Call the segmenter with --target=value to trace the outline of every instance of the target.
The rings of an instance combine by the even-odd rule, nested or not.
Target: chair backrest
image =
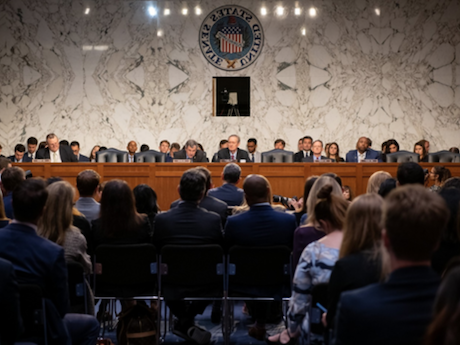
[[[69,299],[72,312],[75,312],[80,310],[84,310],[85,314],[88,312],[87,307],[87,298],[86,281],[84,269],[80,263],[70,261],[72,262],[67,262],[68,279]]]
[[[182,298],[207,295],[209,297],[222,296],[224,288],[224,273],[225,269],[224,260],[224,253],[222,247],[216,244],[211,244],[207,245],[167,245],[162,248],[160,257],[161,283],[161,289],[165,298]]]
[[[279,163],[292,163],[294,160],[294,152],[290,151],[287,151],[279,149],[274,149],[274,150],[263,152],[261,154],[261,162],[264,163],[268,162]]]
[[[398,162],[396,163],[411,162],[418,162],[420,156],[416,153],[408,151],[397,151],[399,152],[391,153],[386,155],[386,159],[387,163],[393,163]]]
[[[151,244],[131,244],[129,245],[102,245],[97,247],[95,251],[94,262],[95,260],[94,271],[95,275],[94,290],[95,296],[130,297],[154,295],[156,291],[157,273],[158,269],[156,248]]]
[[[274,294],[273,297],[278,298],[290,295],[291,289],[292,272],[291,265],[291,249],[285,246],[255,247],[249,247],[235,246],[229,249],[227,262],[228,280],[228,287],[229,295],[245,293],[255,293],[259,291],[261,295],[265,293]]]
[[[20,304],[21,315],[23,324],[23,332],[18,341],[29,341],[47,344],[47,330],[45,306],[43,292],[40,286],[31,284],[19,284]]]
[[[112,148],[105,150],[96,152],[96,162],[104,162],[111,163],[124,162],[128,162],[128,152],[126,151],[122,151]]]
[[[460,162],[460,154],[458,154],[448,151],[439,151],[437,152],[428,154],[428,162],[434,163],[432,162],[446,163],[453,162],[455,163]]]
[[[134,161],[137,162],[143,162],[156,163],[154,162],[160,163],[164,163],[165,161],[166,156],[164,153],[157,151],[153,150],[149,150],[149,151],[140,152],[135,154],[134,157]]]

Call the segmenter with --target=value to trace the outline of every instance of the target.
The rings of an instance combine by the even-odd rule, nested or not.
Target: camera
[[[297,197],[295,196],[291,198],[286,197],[278,195],[273,195],[272,200],[273,198],[273,202],[277,202],[280,203],[288,209],[293,210],[294,210],[294,207],[288,203],[292,200],[297,200]]]

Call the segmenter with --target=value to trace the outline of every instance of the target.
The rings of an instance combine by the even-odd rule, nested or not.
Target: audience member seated
[[[430,180],[434,182],[434,183],[430,188],[431,191],[439,192],[440,191],[442,186],[446,180],[450,178],[451,176],[450,170],[444,167],[444,166],[437,165],[433,167],[432,166],[430,173]]]
[[[380,187],[383,182],[388,179],[392,178],[391,174],[385,171],[377,171],[372,174],[368,181],[367,188],[367,193],[378,193]]]
[[[4,207],[3,194],[0,189],[0,228],[2,228],[6,226],[10,223],[10,219],[6,217],[6,215]]]
[[[85,274],[90,274],[92,270],[92,266],[90,257],[87,253],[87,243],[85,238],[77,227],[72,225],[74,192],[73,187],[66,181],[59,181],[51,184],[47,187],[48,195],[43,214],[38,223],[38,234],[43,237],[63,247],[66,262],[77,262],[81,264],[84,270]],[[88,313],[94,316],[94,299],[88,283],[87,287],[88,305]]]
[[[233,163],[228,163],[224,168],[222,175],[223,185],[219,187],[209,190],[208,195],[216,198],[225,202],[229,206],[238,206],[242,204],[244,198],[244,194],[243,190],[237,187],[238,182],[239,183],[241,175],[241,168],[237,164]]]
[[[46,141],[47,147],[38,150],[36,154],[36,159],[50,159],[50,163],[71,162],[78,162],[77,157],[73,153],[69,145],[60,145],[59,138],[53,133],[51,133],[46,136]]]
[[[425,337],[424,345],[453,344],[460,344],[460,329],[458,326],[460,323],[460,267],[458,266],[451,269],[443,280],[437,293],[434,305],[434,315]]]
[[[302,162],[304,158],[311,156],[313,154],[311,150],[313,140],[311,136],[306,136],[302,138],[302,149],[295,153],[294,158],[294,162]]]
[[[350,186],[346,185],[344,187],[343,185],[343,190],[342,194],[345,200],[346,200],[350,202],[354,200],[354,194]]]
[[[331,193],[337,196],[342,196],[342,190],[338,184],[332,177],[322,175],[315,181],[307,198],[306,205],[306,214],[307,216],[306,223],[299,226],[294,232],[293,251],[293,264],[297,265],[302,252],[307,245],[322,238],[325,234],[324,230],[322,230],[314,212],[308,210],[313,210],[318,200],[317,197],[319,191],[326,185],[330,185],[332,189]]]
[[[331,184],[325,184],[319,191],[316,196],[317,202],[312,213],[326,235],[319,240],[309,244],[303,251],[295,272],[293,280],[293,289],[289,305],[288,318],[288,328],[279,334],[274,335],[268,338],[267,342],[270,344],[294,344],[296,339],[300,338],[299,343],[303,344],[309,342],[310,334],[310,325],[308,313],[311,301],[309,294],[310,294],[313,286],[329,282],[330,275],[335,263],[338,259],[343,236],[342,232],[342,228],[349,203],[343,199],[342,195],[333,194],[333,183],[338,184],[329,177]]]
[[[48,336],[48,343],[68,343],[70,337],[72,344],[80,344],[95,345],[99,330],[99,324],[94,316],[67,313],[69,304],[68,296],[67,277],[64,249],[54,243],[37,235],[37,225],[43,212],[48,195],[44,181],[36,179],[28,179],[18,186],[13,193],[13,207],[16,218],[15,222],[2,229],[0,233],[0,257],[9,261],[13,264],[17,278],[18,284],[36,284],[43,289],[45,296],[48,300],[46,309],[50,313],[54,313],[55,317],[48,317],[48,325],[54,336],[59,334],[58,340]],[[14,247],[10,244],[14,242]]]
[[[228,147],[223,149],[219,150],[217,154],[217,158],[219,161],[223,159],[230,159],[239,162],[243,161],[249,163],[250,159],[248,152],[244,150],[238,148],[240,141],[240,137],[234,134],[229,136],[228,141]]]
[[[98,145],[96,145],[92,148],[89,158],[91,162],[96,162],[96,152],[98,152],[100,148],[100,146]]]
[[[12,195],[14,190],[25,181],[25,173],[21,168],[17,167],[12,167],[4,170],[2,174],[2,184],[4,192],[3,200],[5,211],[6,217],[10,219],[14,219],[13,207],[12,202]]]
[[[378,194],[383,198],[385,198],[391,191],[397,187],[397,183],[396,179],[392,178],[391,178],[389,179],[388,179],[383,182],[382,183],[379,189]]]
[[[193,161],[194,162],[207,162],[206,157],[203,151],[202,150],[198,150],[198,144],[195,140],[189,139],[185,144],[183,149],[179,151],[174,153],[174,159],[189,159]]]
[[[14,149],[15,153],[14,155],[8,157],[12,162],[19,163],[25,162],[29,162],[33,161],[25,154],[25,146],[22,144],[17,144]]]
[[[428,156],[425,147],[424,143],[422,141],[418,141],[420,142],[415,143],[413,152],[419,154],[419,162],[428,162]]]
[[[356,150],[349,151],[346,155],[346,162],[353,162],[358,163],[364,160],[372,159],[376,159],[380,162],[382,162],[380,153],[369,148],[369,139],[365,137],[360,137],[356,145]]]
[[[128,156],[128,162],[130,163],[135,162],[134,156],[137,150],[137,143],[134,141],[130,141],[127,146]]]
[[[154,237],[154,243],[158,250],[168,244],[194,245],[203,244],[223,244],[222,223],[221,219],[217,214],[198,207],[199,203],[205,194],[206,186],[206,178],[204,174],[197,169],[189,169],[182,175],[178,189],[182,201],[175,207],[166,212],[157,215],[156,219]],[[174,326],[173,333],[189,341],[192,341],[202,345],[209,343],[211,337],[211,333],[195,325],[194,319],[197,314],[202,314],[208,303],[205,301],[193,301],[189,303],[178,300],[167,300],[166,302],[171,311],[178,319]]]
[[[332,271],[329,283],[329,292],[327,312],[327,327],[332,330],[337,306],[341,293],[345,291],[357,289],[379,281],[381,277],[382,261],[380,248],[381,240],[381,221],[383,202],[382,197],[377,194],[366,194],[357,197],[351,204],[347,213],[344,228],[342,245],[340,249],[339,258]]]
[[[35,159],[36,152],[37,150],[38,140],[34,137],[29,137],[27,140],[27,152],[26,154],[28,158],[28,161],[32,162],[34,158]]]
[[[344,162],[344,160],[341,156],[340,158],[340,152],[338,144],[335,142],[331,142],[333,143],[329,143],[329,147],[328,145],[325,150],[326,154],[326,157],[336,162]]]
[[[289,214],[275,211],[270,205],[271,197],[269,184],[267,179],[260,175],[249,175],[245,180],[243,185],[246,201],[250,209],[246,212],[231,217],[227,220],[224,233],[226,247],[229,248],[235,245],[264,247],[268,246],[283,245],[292,248],[293,237],[293,233],[296,227],[295,217]],[[255,325],[249,329],[249,335],[261,341],[265,339],[266,332],[265,325],[270,305],[270,302],[253,302],[247,301],[246,303],[249,309],[253,311],[253,316],[255,319]],[[254,294],[254,291],[249,291],[248,294]]]
[[[431,257],[438,245],[449,216],[449,212],[442,198],[435,193],[431,193],[422,186],[410,185],[395,189],[385,200],[383,219],[382,241],[390,259],[390,276],[384,283],[370,285],[360,289],[342,293],[337,310],[334,336],[335,344],[420,344],[431,318],[433,303],[439,284],[439,276],[429,267]]]
[[[315,175],[311,175],[313,176],[310,176],[305,180],[303,197],[299,199],[297,203],[293,204],[294,209],[295,208],[296,212],[294,212],[294,214],[296,218],[296,223],[298,227],[301,223],[301,219],[307,212],[307,205],[306,207],[307,200],[313,185],[315,183],[319,176]]]
[[[443,274],[450,260],[455,257],[460,256],[460,235],[457,230],[457,228],[460,224],[459,214],[460,198],[460,190],[451,188],[447,189],[443,189],[438,193],[445,201],[450,211],[450,217],[446,228],[442,235],[439,247],[437,249],[434,253],[431,259],[431,264],[434,271],[441,275]]]
[[[70,144],[72,151],[77,158],[78,161],[81,162],[90,162],[90,158],[81,154],[80,153],[80,145],[78,141],[72,141]]]
[[[445,189],[454,188],[460,190],[460,177],[456,176],[450,178],[445,181],[442,188]]]
[[[96,200],[96,198],[100,198],[99,192],[100,180],[100,176],[95,170],[87,169],[82,171],[77,175],[76,184],[80,196],[75,204],[76,208],[84,215],[89,222],[99,218],[100,210],[100,204]]]
[[[149,185],[145,184],[138,184],[133,190],[135,200],[136,210],[139,214],[146,214],[149,222],[150,232],[150,236],[153,236],[155,219],[156,215],[160,212],[160,209],[157,202],[157,194]]]
[[[397,172],[397,183],[401,186],[409,184],[417,184],[424,185],[425,175],[422,167],[418,163],[412,162],[406,162],[399,164]]]
[[[0,314],[0,344],[5,345],[14,345],[20,333],[22,326],[22,319],[21,319],[19,303],[20,301],[18,284],[17,283],[13,265],[8,261],[0,258],[0,304],[2,311]]]
[[[227,218],[227,204],[223,201],[215,197],[208,195],[208,193],[212,186],[213,186],[210,171],[204,167],[200,166],[194,168],[196,169],[204,174],[206,178],[206,189],[204,197],[200,200],[199,207],[203,208],[211,212],[217,213],[221,218],[222,222],[222,226],[224,226],[226,222]],[[182,200],[178,199],[171,203],[170,207],[171,209],[178,206],[181,201]]]
[[[302,159],[302,162],[318,162],[325,159],[329,159],[326,157],[321,155],[321,154],[323,150],[323,144],[321,140],[315,140],[313,143],[311,148],[312,154]]]

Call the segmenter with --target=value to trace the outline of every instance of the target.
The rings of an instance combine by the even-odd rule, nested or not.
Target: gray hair
[[[187,140],[185,144],[185,148],[190,147],[195,147],[197,146],[197,142],[195,140],[191,139]]]
[[[233,163],[229,163],[224,167],[223,174],[223,179],[227,182],[232,183],[236,183],[240,179],[241,173],[241,169],[237,164]]]

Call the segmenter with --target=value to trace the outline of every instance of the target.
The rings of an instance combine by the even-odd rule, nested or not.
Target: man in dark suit
[[[244,194],[242,189],[238,188],[237,185],[240,180],[241,172],[241,168],[237,164],[233,163],[228,163],[224,168],[222,175],[222,180],[225,182],[222,186],[209,190],[208,195],[209,195],[225,202],[229,206],[238,206],[242,204],[244,198]]]
[[[18,284],[17,284],[13,265],[8,261],[0,258],[0,304],[2,307],[2,311],[0,314],[0,344],[13,345],[21,330],[22,323],[19,306],[19,293]]]
[[[59,139],[53,132],[47,135],[46,139],[48,147],[38,150],[36,154],[36,159],[50,159],[52,163],[69,162],[78,162],[77,157],[73,153],[70,146],[62,145],[59,144]]]
[[[305,136],[304,138],[303,136],[303,141],[302,143],[303,149],[295,154],[294,157],[294,162],[302,162],[303,159],[312,155],[311,149],[313,140],[311,136]]]
[[[90,162],[90,158],[81,154],[80,153],[80,145],[78,141],[72,141],[70,144],[71,149],[73,153],[77,158],[78,162]]]
[[[12,196],[13,192],[19,185],[23,183],[25,179],[25,175],[24,170],[16,166],[14,167],[10,167],[4,170],[2,174],[2,187],[4,191],[3,198],[4,208],[6,217],[10,219],[14,219],[14,215],[12,201]]]
[[[216,213],[208,211],[198,206],[205,193],[206,187],[206,178],[204,174],[197,169],[189,169],[182,175],[178,189],[182,201],[175,207],[166,212],[157,215],[155,219],[155,231],[153,237],[153,242],[160,251],[162,246],[169,244],[194,245],[203,244],[223,244],[223,239],[221,218]],[[182,337],[187,340],[191,340],[202,344],[206,344],[210,341],[211,335],[209,332],[196,326],[194,322],[195,315],[202,313],[206,307],[208,303],[201,301],[194,301],[190,303],[176,300],[168,300],[167,303],[171,311],[178,319],[174,327],[174,333]]]
[[[198,170],[205,174],[206,180],[206,189],[205,194],[203,198],[199,203],[199,207],[203,208],[211,212],[217,213],[221,218],[223,227],[225,225],[227,218],[227,204],[224,202],[214,197],[207,195],[208,191],[212,188],[212,182],[211,175],[210,171],[204,167],[199,166],[194,168]],[[171,209],[177,207],[181,200],[179,199],[172,202],[170,206]]]
[[[191,139],[185,143],[185,147],[181,150],[174,153],[174,159],[190,159],[194,162],[207,162],[206,157],[203,151],[199,150],[198,149],[198,145],[196,141]]]
[[[410,185],[400,187],[391,192],[385,200],[382,239],[383,244],[389,256],[391,273],[387,281],[380,284],[373,284],[360,289],[342,293],[335,322],[336,325],[333,344],[390,344],[394,345],[421,344],[428,325],[431,321],[433,304],[440,280],[436,273],[430,267],[430,259],[438,245],[449,218],[449,212],[444,201],[437,193],[432,193],[419,185]]]
[[[26,162],[30,162],[32,161],[25,153],[26,150],[24,145],[22,144],[17,144],[14,149],[15,153],[14,155],[8,157],[12,162],[19,163]]]
[[[307,162],[311,163],[316,162],[320,162],[321,160],[328,159],[327,157],[321,155],[321,154],[323,150],[323,144],[321,140],[315,140],[313,143],[311,148],[312,154],[302,159],[302,162]]]
[[[218,151],[217,156],[217,161],[220,161],[222,159],[229,159],[240,162],[250,162],[251,160],[247,151],[238,148],[240,141],[240,137],[234,134],[229,136],[228,141],[228,147],[222,149]]]
[[[346,155],[346,162],[353,162],[358,163],[365,159],[376,159],[380,162],[382,162],[381,155],[378,151],[373,150],[369,148],[369,139],[366,137],[360,137],[358,141],[356,146],[356,150],[349,151]]]
[[[66,338],[70,336],[70,339],[62,339],[67,344],[70,340],[75,344],[95,344],[99,330],[99,324],[94,316],[77,314],[68,314],[69,300],[68,302],[67,270],[64,255],[64,248],[42,237],[37,234],[37,225],[42,214],[48,195],[44,181],[36,179],[28,179],[18,186],[13,193],[13,207],[16,220],[0,231],[0,257],[11,262],[15,270],[17,281],[21,284],[35,284],[42,288],[46,297],[54,307],[57,315],[53,329],[63,327],[65,331],[61,334]]]
[[[225,228],[225,243],[228,248],[235,245],[246,246],[255,246],[259,247],[282,245],[292,248],[293,242],[293,235],[296,228],[296,220],[294,216],[290,214],[274,210],[270,204],[270,189],[268,181],[264,176],[258,175],[249,175],[245,180],[243,186],[245,197],[250,209],[246,212],[228,218]],[[253,315],[256,320],[256,324],[249,329],[249,335],[260,340],[264,340],[266,334],[265,325],[268,309],[271,305],[266,302],[251,303],[250,307],[253,311]]]

